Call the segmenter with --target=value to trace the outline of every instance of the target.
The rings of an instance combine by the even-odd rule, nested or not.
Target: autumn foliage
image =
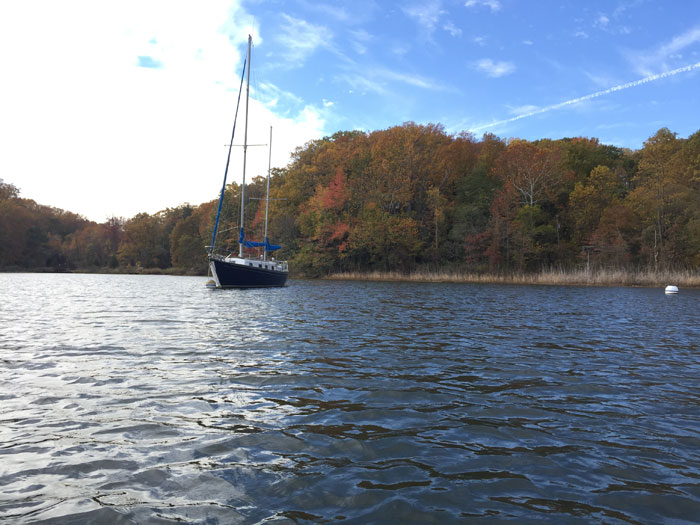
[[[683,140],[664,127],[647,140],[641,150],[633,151],[599,143],[597,139],[584,137],[534,141],[506,140],[487,134],[478,139],[466,132],[451,136],[439,125],[421,125],[410,122],[384,130],[340,132],[298,147],[287,168],[272,170],[269,238],[284,246],[278,256],[288,259],[294,273],[315,276],[336,272],[391,271],[407,272],[418,269],[461,269],[472,272],[534,272],[551,268],[575,270],[587,262],[601,268],[641,270],[697,269],[700,264],[700,131]],[[20,197],[17,187],[0,181],[0,267],[17,269],[37,267],[58,269],[123,268],[178,268],[197,273],[206,271],[205,247],[210,242],[216,208],[216,200],[195,206],[185,205],[150,215],[143,212],[130,219],[112,218],[101,224]],[[236,250],[241,188],[234,183],[227,186],[217,246]],[[258,177],[246,187],[247,237],[262,241],[266,180]]]

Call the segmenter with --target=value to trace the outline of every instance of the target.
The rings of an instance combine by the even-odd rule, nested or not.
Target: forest
[[[700,265],[700,130],[686,139],[663,127],[635,151],[599,143],[598,139],[582,137],[531,141],[500,138],[494,135],[448,134],[441,125],[408,123],[383,130],[342,132],[307,143],[295,151],[288,166],[271,172],[270,241],[284,246],[276,257],[289,260],[291,275],[316,277],[345,272],[393,271],[402,272],[451,270],[493,274],[538,272],[546,269],[577,270],[584,265],[633,271],[696,270]],[[196,205],[186,204],[152,214],[142,213],[130,218],[114,217],[102,223],[21,197],[19,188],[0,179],[0,269],[7,271],[107,271],[205,274],[207,270],[206,247],[210,243],[218,199]],[[237,251],[240,188],[235,182],[226,187],[217,249]],[[246,237],[263,240],[266,180],[259,176],[246,186]]]

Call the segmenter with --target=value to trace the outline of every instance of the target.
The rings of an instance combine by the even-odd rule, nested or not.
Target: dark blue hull
[[[288,273],[286,272],[227,262],[212,258],[210,258],[210,262],[214,267],[215,279],[219,287],[224,288],[241,288],[264,287],[283,287],[287,281]]]

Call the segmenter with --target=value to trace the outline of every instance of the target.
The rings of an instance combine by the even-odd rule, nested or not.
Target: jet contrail
[[[618,91],[638,86],[650,82],[669,77],[682,73],[691,71],[700,68],[700,62],[662,73],[653,75],[634,81],[616,86],[587,95],[525,113],[514,117],[471,128],[470,131],[477,131],[508,123],[571,105]]]

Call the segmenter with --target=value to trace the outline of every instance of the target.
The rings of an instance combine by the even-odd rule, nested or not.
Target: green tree
[[[197,272],[206,272],[205,241],[200,234],[200,216],[193,214],[183,219],[179,220],[173,228],[170,234],[170,253],[173,266]]]
[[[19,189],[11,183],[5,183],[0,177],[0,201],[2,201],[19,197]]]
[[[503,185],[498,179],[489,175],[485,163],[480,162],[471,172],[460,179],[454,199],[455,209],[449,237],[453,243],[462,245],[462,251],[455,251],[455,258],[466,258],[469,263],[481,263],[485,257],[486,241],[485,233],[491,219],[491,208],[496,194]]]
[[[655,269],[666,267],[671,263],[671,247],[666,245],[673,220],[672,214],[677,210],[679,193],[684,193],[684,189],[676,178],[672,165],[673,157],[680,151],[681,143],[668,128],[663,128],[645,142],[641,155],[638,172],[633,181],[636,186],[629,196],[628,201],[642,220],[643,231],[642,236],[645,251],[650,254],[651,263]]]
[[[623,193],[623,188],[619,179],[608,166],[598,166],[592,170],[588,179],[584,182],[577,182],[569,197],[569,213],[572,218],[575,230],[575,242],[580,245],[590,243],[592,234],[597,228],[604,210],[614,203],[618,202]]]
[[[574,176],[574,182],[585,183],[595,167],[602,166],[607,167],[614,171],[617,168],[625,168],[624,154],[624,150],[614,146],[606,145],[602,145],[597,138],[575,137],[560,140],[564,156],[565,166],[573,172]]]
[[[348,239],[349,256],[356,261],[362,261],[364,267],[380,270],[404,271],[409,269],[422,249],[424,244],[419,237],[418,225],[415,220],[409,217],[389,214],[374,203],[369,203],[365,207],[359,220],[351,230]]]
[[[157,214],[152,216],[146,213],[139,213],[124,224],[123,236],[118,251],[118,260],[122,266],[139,266],[145,268],[165,268],[169,266],[168,237],[164,232],[162,216]]]
[[[555,261],[556,232],[555,227],[552,223],[551,216],[538,205],[531,206],[527,205],[520,207],[513,223],[514,229],[514,238],[516,242],[517,249],[514,254],[518,269],[522,271],[535,271],[551,265]]]

